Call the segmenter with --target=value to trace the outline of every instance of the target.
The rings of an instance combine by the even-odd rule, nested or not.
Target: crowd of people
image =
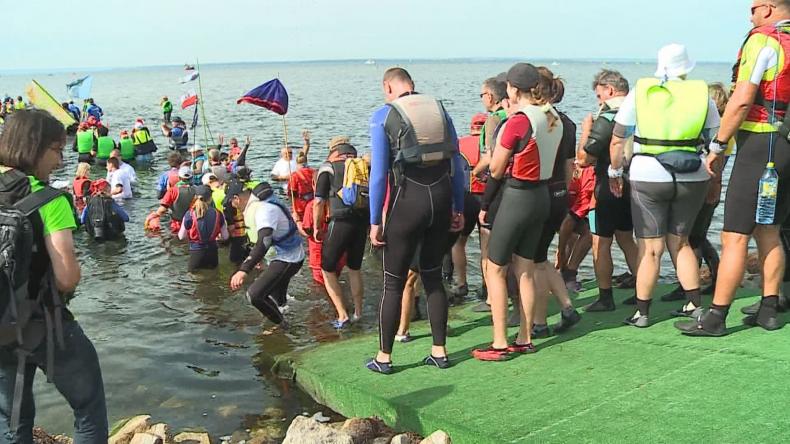
[[[218,267],[220,246],[227,245],[229,261],[237,267],[228,284],[233,291],[246,287],[246,299],[273,323],[288,328],[283,311],[290,281],[308,260],[313,280],[323,287],[337,314],[331,325],[342,330],[363,316],[363,260],[368,243],[382,258],[383,289],[378,312],[379,351],[364,366],[375,373],[392,373],[394,343],[407,343],[418,281],[423,286],[433,342],[423,364],[445,370],[452,366],[446,347],[449,300],[469,294],[467,253],[469,236],[478,229],[483,284],[475,310],[492,314],[491,344],[471,352],[480,361],[499,361],[538,351],[532,339],[563,333],[583,320],[570,295],[579,289],[577,268],[591,250],[598,293],[596,301],[584,308],[585,316],[616,310],[613,286],[635,287],[635,294],[621,302],[634,307],[624,324],[641,328],[650,326],[650,308],[665,248],[670,253],[679,286],[661,299],[684,301],[671,315],[684,319],[674,325],[689,336],[723,336],[734,293],[743,276],[749,240],[755,237],[761,260],[764,293],[759,303],[743,308],[745,324],[771,330],[783,327],[777,313],[789,307],[782,293],[788,243],[780,228],[790,212],[790,192],[784,178],[790,171],[790,114],[790,68],[785,62],[790,46],[790,1],[753,4],[753,29],[741,49],[731,88],[691,78],[695,65],[684,46],[672,43],[659,50],[656,75],[631,83],[617,71],[603,69],[592,80],[589,113],[578,126],[560,110],[566,86],[550,69],[523,62],[481,81],[479,97],[485,112],[473,117],[468,135],[459,136],[440,99],[417,91],[411,75],[402,68],[389,68],[382,77],[383,104],[370,119],[371,153],[362,156],[349,137],[339,135],[329,140],[327,157],[314,169],[307,165],[312,137],[305,131],[303,147],[285,146],[268,179],[282,183],[288,198],[280,199],[269,181],[255,179],[246,159],[251,139],[242,148],[236,138],[207,148],[188,143],[187,130],[165,97],[162,101],[163,134],[171,140],[168,167],[157,180],[159,207],[145,219],[146,230],[159,231],[164,216],[173,235],[188,243],[190,272]],[[141,118],[115,140],[92,99],[82,116],[73,147],[79,161],[70,196],[47,185],[51,173],[63,162],[64,126],[44,111],[15,106],[20,100],[3,103],[5,122],[0,139],[0,249],[6,278],[0,304],[0,436],[11,442],[30,442],[35,411],[31,388],[36,367],[42,368],[75,410],[76,443],[105,443],[108,428],[101,372],[96,352],[66,305],[81,279],[71,233],[82,223],[93,240],[120,238],[129,219],[121,203],[137,195],[134,165],[148,165],[158,148]],[[731,155],[735,156],[725,200],[721,259],[706,237],[722,191],[722,171]],[[615,277],[611,248],[616,239],[631,273]],[[561,309],[558,324],[547,326],[549,296],[556,298]],[[700,261],[708,264],[714,283],[701,289]],[[347,268],[351,305],[347,305],[338,276]],[[93,163],[106,166],[106,178],[90,178]],[[556,257],[549,258],[549,248],[559,234]],[[714,295],[709,308],[701,301],[704,294]],[[515,337],[508,336],[508,326],[519,326]],[[448,295],[446,280],[456,280]]]

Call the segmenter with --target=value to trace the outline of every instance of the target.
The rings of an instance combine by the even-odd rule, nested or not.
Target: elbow
[[[55,273],[55,283],[58,291],[62,293],[70,293],[75,292],[81,278],[81,272],[79,267],[75,266],[70,270],[65,273]]]

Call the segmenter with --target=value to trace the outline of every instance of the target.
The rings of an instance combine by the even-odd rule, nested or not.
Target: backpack
[[[345,159],[345,165],[343,183],[342,188],[338,191],[338,195],[345,205],[356,210],[366,210],[369,206],[369,167],[367,162],[361,158],[354,157]]]
[[[53,331],[63,349],[62,303],[55,285],[51,264],[47,268],[40,281],[34,288],[38,288],[38,294],[30,294],[30,281],[33,264],[32,258],[43,248],[43,242],[37,242],[34,225],[41,227],[41,220],[37,212],[43,206],[66,193],[48,186],[39,192],[31,193],[29,178],[18,170],[10,170],[0,175],[0,347],[13,346],[18,358],[17,371],[11,417],[11,429],[15,430],[19,424],[23,393],[26,357],[47,337],[47,374],[49,380],[54,373],[54,352]],[[33,314],[44,314],[45,324],[33,320]],[[54,314],[44,308],[45,304],[53,308]]]
[[[125,226],[122,220],[116,216],[112,208],[113,203],[112,198],[101,196],[93,196],[90,200],[87,206],[88,210],[86,226],[87,231],[93,239],[100,242],[106,240],[112,240],[117,238],[124,230]]]

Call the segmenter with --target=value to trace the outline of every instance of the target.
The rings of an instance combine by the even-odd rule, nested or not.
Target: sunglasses
[[[482,92],[484,93],[480,93],[479,96],[481,98],[486,95],[491,95],[491,93],[489,92]]]
[[[751,10],[751,14],[754,15],[757,10],[763,7],[775,8],[775,5],[769,4],[760,4],[762,5],[757,5],[750,8]]]

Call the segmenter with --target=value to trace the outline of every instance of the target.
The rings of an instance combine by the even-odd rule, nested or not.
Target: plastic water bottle
[[[779,178],[773,162],[768,162],[765,170],[759,182],[758,197],[756,216],[756,223],[762,225],[775,225],[775,212],[778,190],[778,184]]]

